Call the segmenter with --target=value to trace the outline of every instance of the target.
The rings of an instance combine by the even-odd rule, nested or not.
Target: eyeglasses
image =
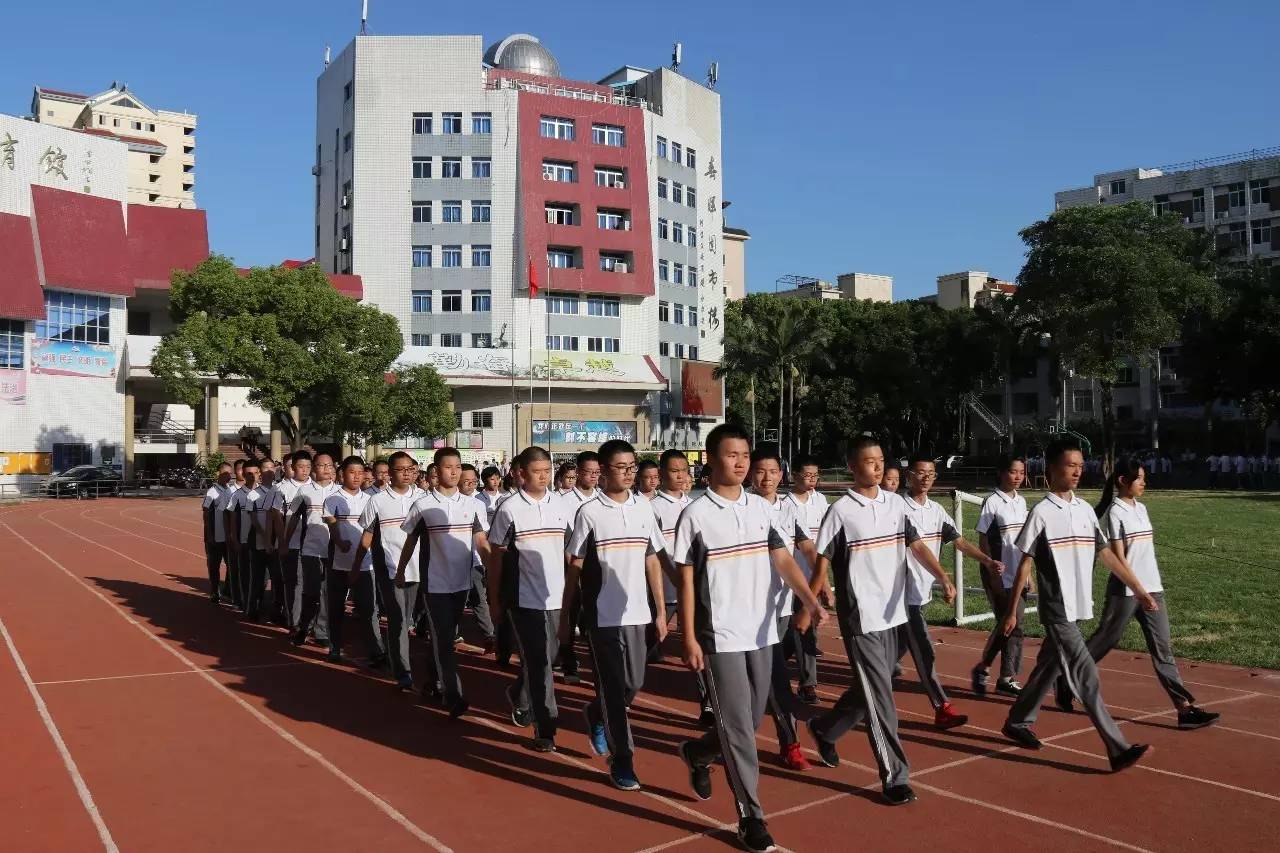
[[[638,464],[622,465],[618,465],[612,464],[608,467],[619,473],[632,473],[638,470]]]
[[[394,473],[398,473],[411,472],[417,470],[417,466],[402,466],[391,469]]]

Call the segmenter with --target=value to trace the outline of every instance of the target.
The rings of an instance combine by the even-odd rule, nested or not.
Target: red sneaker
[[[781,756],[783,764],[789,769],[796,771],[806,771],[810,769],[810,765],[798,743],[792,743],[781,750]]]
[[[958,714],[954,711],[950,702],[946,702],[941,707],[937,709],[935,716],[935,726],[940,729],[946,730],[965,725],[968,721],[968,715]]]

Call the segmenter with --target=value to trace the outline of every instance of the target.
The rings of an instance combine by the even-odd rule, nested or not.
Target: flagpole
[[[532,316],[538,288],[532,256],[528,260],[527,273],[528,277],[529,315],[530,322],[529,327],[528,361],[529,367],[529,409],[530,431],[530,445],[534,444],[534,381],[532,355],[533,348],[532,343],[534,335]]]
[[[552,415],[551,392],[551,361],[550,350],[548,349],[546,355],[547,381],[547,418],[549,428]],[[551,267],[548,259],[546,280],[549,292],[551,281]],[[548,312],[547,317],[547,337],[550,333],[550,315]],[[548,441],[548,452],[550,452],[550,441]],[[548,429],[548,437],[550,434],[550,429]]]

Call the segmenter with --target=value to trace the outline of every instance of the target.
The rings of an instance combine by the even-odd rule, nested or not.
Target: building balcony
[[[566,85],[567,81],[537,80],[525,80],[508,77],[492,77],[486,83],[486,90],[515,90],[562,97],[583,101],[620,106],[641,108],[660,115],[660,108],[644,99],[638,99],[615,93],[606,93],[590,89]]]

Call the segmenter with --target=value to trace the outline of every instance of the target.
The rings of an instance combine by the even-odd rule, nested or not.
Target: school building
[[[554,54],[534,36],[518,33],[485,46],[482,36],[358,36],[327,65],[317,80],[315,159],[315,258],[328,272],[360,275],[366,300],[397,318],[405,339],[404,363],[433,363],[453,389],[459,443],[479,459],[507,460],[511,449],[536,442],[562,455],[597,445],[605,437],[625,437],[644,449],[696,447],[724,413],[723,383],[713,375],[721,356],[726,280],[720,98],[711,72],[705,85],[674,68],[624,65],[592,82],[565,77]],[[734,232],[735,271],[741,276],[740,248],[747,234]],[[433,439],[418,436],[403,443],[429,447]]]

